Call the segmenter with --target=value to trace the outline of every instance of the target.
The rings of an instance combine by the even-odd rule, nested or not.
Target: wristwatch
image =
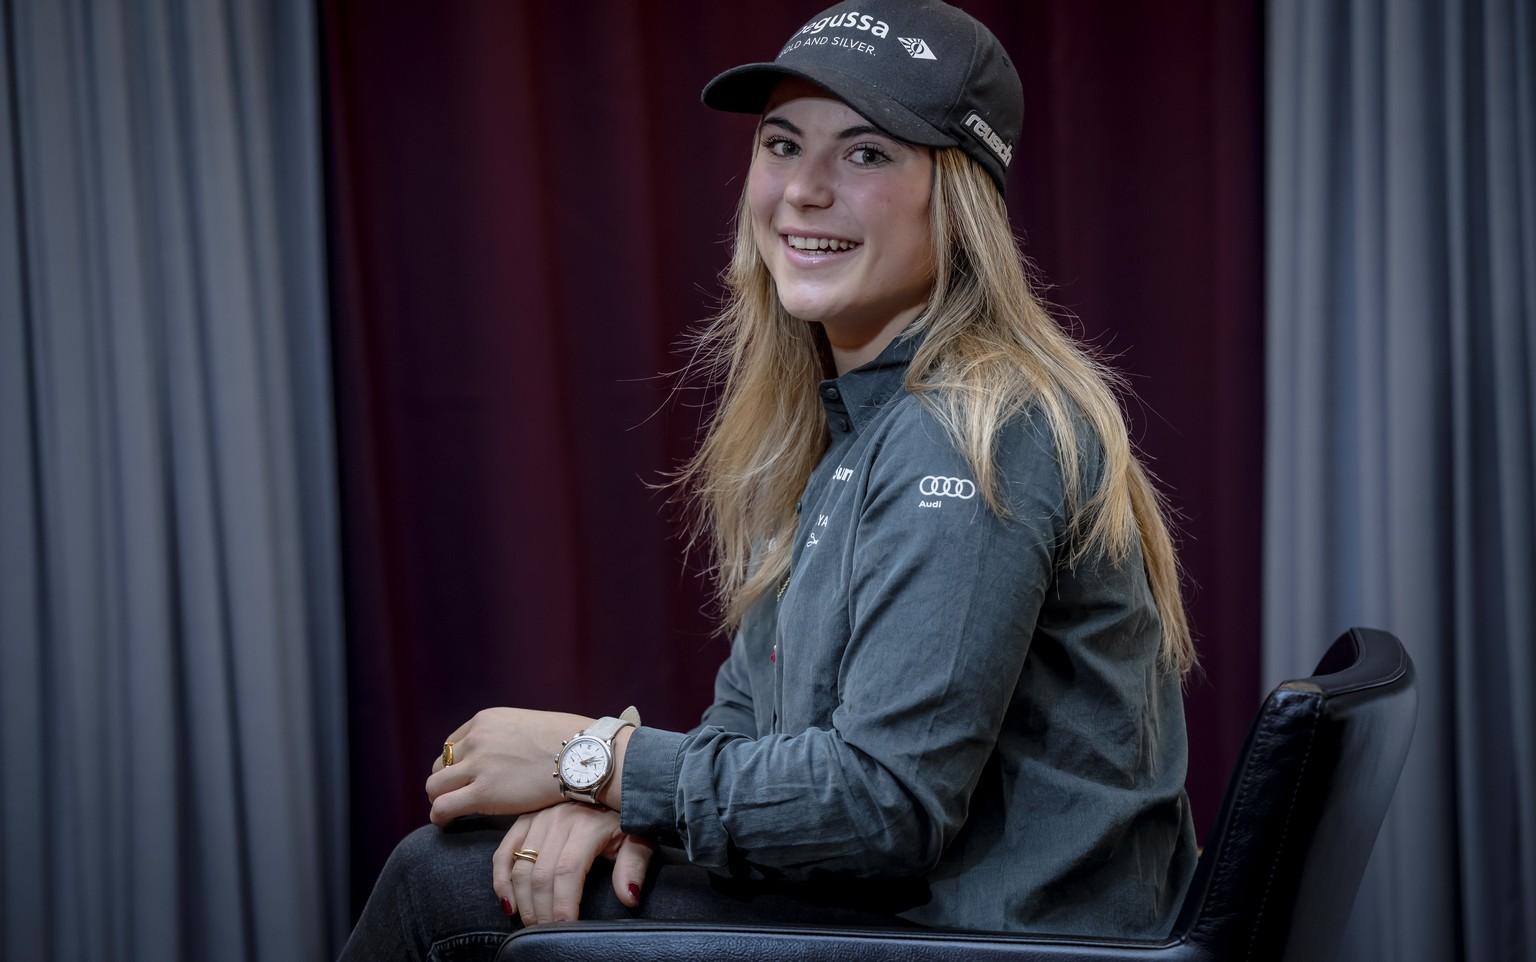
[[[622,728],[641,724],[637,708],[631,706],[617,717],[608,716],[600,719],[565,742],[556,758],[557,769],[553,776],[559,781],[562,795],[566,798],[591,804],[598,805],[597,794],[613,775],[613,740]]]

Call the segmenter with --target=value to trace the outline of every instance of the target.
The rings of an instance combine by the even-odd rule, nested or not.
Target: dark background
[[[713,311],[754,122],[701,107],[698,91],[718,70],[771,55],[822,3],[622,2],[574,5],[494,0],[324,0],[329,202],[347,595],[354,902],[359,905],[393,843],[427,816],[422,784],[444,736],[480,708],[501,703],[603,715],[635,702],[651,725],[682,729],[695,723],[727,644],[711,631],[699,553],[686,557],[681,507],[655,487],[691,448],[709,398],[677,379],[686,331]],[[1192,802],[1203,837],[1259,696],[1259,587],[1263,417],[1261,24],[1258,4],[1213,0],[1139,4],[1074,0],[962,2],[1003,41],[1023,76],[1027,114],[1007,193],[1015,225],[1063,317],[1129,376],[1131,431],[1174,508],[1202,671],[1187,683]]]

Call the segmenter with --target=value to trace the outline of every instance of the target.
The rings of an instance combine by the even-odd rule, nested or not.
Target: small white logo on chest
[[[976,486],[970,479],[939,476],[924,476],[919,483],[919,494],[928,498],[951,497],[968,500],[976,495]],[[941,502],[920,502],[920,507],[939,507]]]
[[[851,469],[840,466],[834,470],[833,481],[843,482],[848,480],[852,477],[853,473]]]

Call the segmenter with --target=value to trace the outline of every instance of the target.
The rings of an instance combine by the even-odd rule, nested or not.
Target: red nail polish
[[[636,904],[638,904],[640,897],[640,890],[638,884],[630,881],[627,886],[627,890],[632,900]]]
[[[510,902],[506,897],[501,897],[500,902],[504,914],[510,916],[514,914],[513,908]]]

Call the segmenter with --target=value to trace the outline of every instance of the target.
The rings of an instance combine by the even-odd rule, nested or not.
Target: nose
[[[795,208],[822,208],[830,206],[833,200],[832,178],[825,159],[806,157],[794,169],[793,175],[785,185],[784,199]]]

